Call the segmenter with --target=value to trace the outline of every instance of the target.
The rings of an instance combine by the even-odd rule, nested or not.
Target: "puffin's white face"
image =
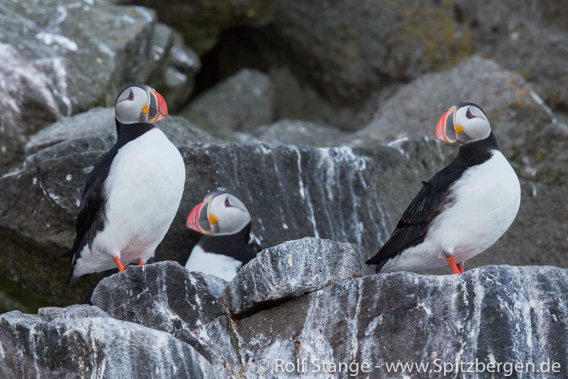
[[[249,212],[243,203],[235,196],[225,191],[216,191],[205,197],[204,201],[197,205],[190,213],[187,220],[186,225],[189,228],[203,234],[220,235],[229,235],[234,234],[240,231],[252,220]]]
[[[452,143],[457,142],[461,145],[485,139],[491,134],[491,128],[486,115],[480,107],[471,103],[463,103],[451,107],[439,120],[436,127],[436,138],[444,142]]]
[[[163,97],[157,91],[146,85],[143,84],[139,85],[132,85],[121,92],[115,103],[115,116],[117,120],[123,124],[146,123],[150,123],[155,122],[167,117],[168,113],[166,103]]]

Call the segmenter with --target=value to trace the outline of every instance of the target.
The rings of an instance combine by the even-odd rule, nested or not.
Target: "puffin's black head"
[[[144,84],[136,84],[124,89],[117,98],[115,104],[115,117],[121,124],[148,123],[152,123],[167,117],[168,112],[165,100],[159,93],[152,88]]]
[[[473,142],[485,139],[491,134],[491,128],[487,116],[483,110],[478,106],[472,103],[461,103],[453,106],[441,116],[436,127],[436,138],[444,142],[453,143],[457,141],[460,145],[464,145]]]
[[[202,234],[217,235],[229,235],[236,234],[251,222],[251,217],[249,211],[242,202],[234,195],[225,190],[218,190],[207,195],[202,202],[195,206],[188,216],[186,224],[187,227]]]

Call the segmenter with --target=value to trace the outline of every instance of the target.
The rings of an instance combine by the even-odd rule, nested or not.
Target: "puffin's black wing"
[[[70,257],[72,267],[74,265],[79,253],[85,244],[91,243],[97,233],[101,231],[104,225],[104,205],[106,198],[106,194],[104,188],[104,183],[109,173],[112,162],[118,151],[117,144],[112,149],[107,152],[90,173],[85,186],[81,199],[79,213],[77,217],[76,230],[76,237],[74,241],[73,247],[65,252],[61,257]]]
[[[447,195],[453,183],[461,177],[468,167],[467,165],[459,165],[454,162],[439,172],[431,179],[427,182],[423,182],[423,186],[418,194],[411,203],[406,210],[399,221],[396,228],[389,239],[378,252],[378,253],[366,262],[368,264],[377,264],[379,268],[383,266],[387,260],[395,256],[404,250],[410,247],[416,246],[424,240],[428,226],[433,219],[441,212],[444,204],[452,200]]]

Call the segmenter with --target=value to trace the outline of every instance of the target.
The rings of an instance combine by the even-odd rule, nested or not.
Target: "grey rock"
[[[210,133],[225,137],[229,137],[231,131],[246,131],[251,130],[260,125],[267,124],[273,121],[273,106],[274,90],[268,76],[258,71],[243,69],[233,76],[221,82],[198,97],[186,108],[180,114]]]
[[[345,138],[345,133],[331,127],[318,125],[314,123],[300,120],[289,120],[280,120],[272,124],[258,127],[250,133],[257,139],[272,144],[303,145],[308,145],[326,147],[337,146],[339,141]]]
[[[26,144],[26,164],[36,164],[51,159],[58,159],[69,154],[101,150],[106,151],[110,149],[116,141],[116,127],[113,108],[94,108],[89,111],[72,116],[66,117],[33,135]],[[208,134],[184,118],[177,116],[170,116],[156,124],[175,145],[181,146],[201,142],[218,142],[216,138]]]
[[[367,362],[370,367],[369,377],[400,378],[401,372],[387,372],[386,364],[400,362],[422,362],[430,365],[461,362],[482,362],[486,365],[490,362],[533,362],[538,370],[542,362],[558,363],[563,371],[568,363],[565,354],[558,353],[566,350],[566,329],[564,324],[568,314],[568,307],[556,297],[567,290],[568,270],[551,267],[528,267],[488,266],[452,276],[427,276],[401,272],[375,275],[341,282],[238,321],[237,326],[241,340],[241,359],[247,370],[244,374],[253,377],[259,372],[259,361],[266,360],[270,366],[266,376],[297,377],[301,372],[275,374],[276,359],[294,363],[299,359],[316,360],[336,363]],[[344,370],[333,377],[344,378],[356,376],[355,370],[348,372]],[[315,375],[316,366],[308,362],[304,376]],[[544,378],[553,375],[533,372],[527,377]],[[423,377],[415,373],[410,377]],[[359,376],[367,376],[359,370]]]
[[[92,302],[113,317],[121,320],[134,322],[155,329],[164,331],[187,343],[195,339],[190,333],[199,326],[207,323],[220,316],[227,315],[224,306],[209,289],[207,285],[199,276],[195,276],[177,263],[173,262],[160,262],[139,267],[133,266],[120,273],[103,279],[96,287],[92,297]]]
[[[53,307],[46,307],[38,309],[37,316],[43,321],[50,322],[56,319],[65,319],[72,320],[91,317],[110,317],[108,314],[98,307],[89,305],[74,305],[65,308]]]
[[[0,315],[0,377],[74,378],[79,377],[162,378],[166,377],[191,378],[207,376],[213,378],[225,378],[230,375],[228,371],[212,365],[192,348],[167,333],[148,328],[132,323],[117,320],[110,317],[93,314],[76,315],[72,318],[29,315],[15,311]]]
[[[173,0],[166,3],[154,0],[113,0],[114,3],[123,4],[134,4],[143,5],[155,9],[160,20],[181,32],[187,44],[198,53],[202,55],[211,49],[216,43],[222,31],[235,26],[247,26],[256,27],[265,25],[270,21],[272,14],[272,0],[194,0],[190,1],[180,0]]]
[[[290,66],[300,79],[307,82],[335,104],[355,104],[363,101],[378,88],[390,85],[393,81],[403,82],[414,79],[426,72],[450,67],[461,59],[471,54],[472,41],[471,26],[457,23],[452,6],[442,6],[436,1],[426,1],[417,6],[415,1],[358,0],[329,2],[324,0],[306,1],[275,0],[272,26],[264,29],[259,37],[252,36],[252,51],[259,50],[270,66]]]
[[[456,13],[464,24],[475,25],[473,43],[475,51],[482,55],[490,57],[506,68],[521,73],[550,106],[557,109],[564,109],[568,103],[568,70],[564,63],[568,58],[568,29],[565,22],[567,1],[542,0],[537,3],[509,1],[488,1],[480,4],[459,0],[455,2]]]
[[[23,156],[23,146],[28,136],[65,116],[81,112],[99,105],[113,105],[116,93],[131,82],[146,82],[152,85],[161,83],[168,69],[173,69],[186,76],[186,80],[168,87],[169,95],[190,91],[193,85],[193,76],[199,67],[199,61],[181,42],[172,30],[158,25],[154,12],[141,7],[116,6],[105,2],[77,3],[63,3],[53,0],[38,3],[27,1],[6,3],[0,16],[0,57],[3,62],[0,75],[4,84],[1,89],[1,133],[3,137],[0,159],[0,174],[17,163]]]
[[[180,148],[186,164],[186,188],[177,214],[167,235],[157,251],[157,260],[174,260],[184,265],[198,238],[197,234],[185,228],[185,221],[191,208],[201,201],[207,192],[222,186],[235,193],[244,201],[253,215],[253,228],[265,247],[308,236],[355,243],[362,253],[370,255],[386,240],[401,212],[420,188],[420,179],[427,179],[437,171],[446,159],[446,153],[430,140],[409,142],[406,152],[401,148],[380,147],[373,149],[295,147],[260,144],[195,145]],[[83,152],[74,151],[36,164],[30,162],[22,172],[0,178],[0,237],[5,245],[0,259],[0,276],[15,281],[15,286],[44,300],[34,307],[52,305],[61,306],[80,301],[97,278],[81,281],[79,287],[69,288],[65,283],[69,263],[56,258],[72,244],[80,197],[87,176],[103,151]]]
[[[218,291],[216,281],[212,291],[208,286],[208,281],[204,280],[202,276],[191,273],[177,263],[173,262],[160,262],[140,267],[134,266],[129,268],[121,273],[105,278],[98,284],[93,293],[92,302],[113,317],[121,320],[133,322],[150,328],[163,331],[190,345],[210,362],[224,367],[232,371],[232,367],[225,362],[226,357],[213,350],[196,335],[194,330],[201,326],[209,323],[213,320],[227,314],[224,306],[218,299],[214,291]]]
[[[274,247],[262,251],[257,257],[242,268],[237,275],[226,288],[221,299],[234,314],[250,311],[276,301],[282,301],[321,289],[331,284],[344,280],[361,276],[362,270],[362,256],[354,245],[315,238],[305,238],[297,241],[289,241]]]
[[[366,128],[357,133],[355,137],[348,137],[347,141],[353,146],[369,146],[384,141],[411,136],[423,135],[432,136],[438,119],[448,108],[458,102],[467,101],[480,105],[487,114],[500,146],[505,155],[511,154],[516,146],[524,146],[525,142],[531,140],[533,134],[552,121],[552,116],[531,88],[520,75],[503,69],[493,61],[475,56],[464,61],[453,69],[438,73],[425,75],[419,79],[403,87],[378,110],[374,118]]]

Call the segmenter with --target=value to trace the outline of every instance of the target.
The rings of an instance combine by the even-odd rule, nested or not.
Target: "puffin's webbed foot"
[[[118,268],[119,272],[124,270],[125,268],[122,263],[118,257],[113,257],[114,260]]]
[[[463,272],[463,266],[461,272],[456,264],[455,257],[453,256],[449,256],[446,258],[448,263],[452,271],[452,274],[458,274],[462,272]]]

